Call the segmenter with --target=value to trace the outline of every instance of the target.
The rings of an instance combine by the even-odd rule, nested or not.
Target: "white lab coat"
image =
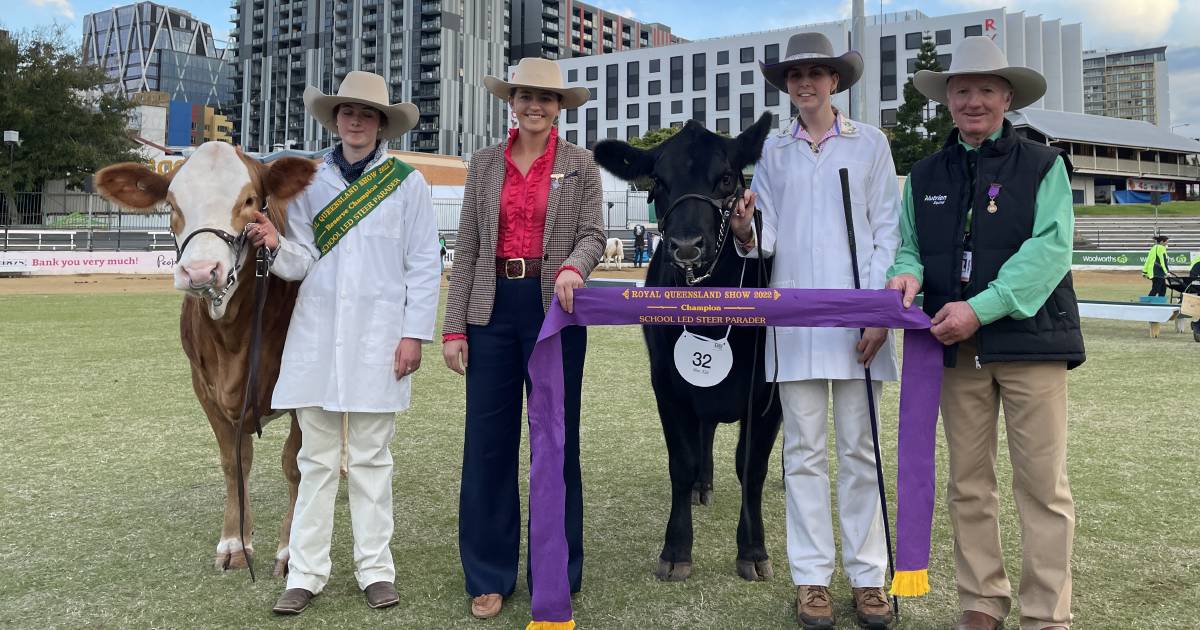
[[[771,286],[781,288],[854,288],[838,169],[848,168],[860,280],[864,289],[884,289],[886,271],[893,262],[900,242],[899,221],[901,199],[887,137],[877,128],[841,117],[840,136],[828,140],[816,155],[806,142],[792,137],[790,126],[771,135],[764,145],[762,158],[756,165],[751,189],[757,194],[756,205],[763,213],[763,234],[756,236],[761,247],[741,255],[774,257]],[[856,348],[860,333],[857,329],[825,328],[771,328],[765,356],[766,373],[771,379],[778,359],[778,382],[814,379],[861,379],[865,377]],[[874,380],[896,380],[898,371],[891,333],[870,365]]]
[[[346,234],[328,254],[319,260],[312,229],[312,218],[348,186],[337,168],[322,162],[311,184],[288,206],[287,237],[283,237],[271,272],[286,280],[303,280],[290,324],[272,404],[277,409],[316,407],[339,412],[392,412],[406,409],[410,403],[410,376],[396,380],[393,368],[394,353],[402,337],[431,341],[434,331],[440,284],[438,236],[429,187],[418,170],[409,174],[401,186]],[[369,165],[366,170],[379,166],[386,154]]]

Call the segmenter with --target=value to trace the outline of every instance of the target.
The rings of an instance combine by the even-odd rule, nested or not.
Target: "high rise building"
[[[571,0],[510,0],[508,63],[513,64],[526,57],[539,57],[554,59],[599,54],[680,43],[686,41],[672,34],[670,27],[659,23],[647,23],[588,4]]]
[[[232,69],[226,58],[226,51],[218,47],[209,24],[195,18],[189,12],[150,2],[138,2],[85,15],[83,19],[83,62],[103,68],[112,80],[111,89],[123,95],[153,91],[166,93],[171,100],[222,109],[232,105]]]
[[[332,143],[332,135],[303,110],[302,94],[307,84],[333,94],[348,71],[361,70],[383,75],[391,90],[391,101],[412,101],[419,107],[421,118],[416,130],[389,144],[396,149],[464,155],[494,143],[505,134],[505,105],[487,92],[482,83],[483,75],[502,75],[505,67],[504,0],[233,0],[232,37],[237,47],[234,95],[240,107],[233,115],[241,134],[240,145],[250,151],[269,151],[277,148],[318,149]]]
[[[1108,51],[1084,51],[1083,67],[1085,112],[1089,114],[1145,121],[1169,128],[1170,122],[1168,74],[1165,52],[1166,46],[1120,52]]]

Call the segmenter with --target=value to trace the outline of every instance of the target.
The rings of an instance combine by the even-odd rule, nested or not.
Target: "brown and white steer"
[[[224,518],[214,564],[220,569],[247,567],[246,555],[239,538],[236,431],[250,369],[258,370],[257,391],[251,392],[249,410],[261,410],[261,417],[247,417],[243,429],[248,434],[283,412],[271,410],[271,397],[280,369],[281,354],[299,285],[270,275],[262,324],[261,350],[257,366],[248,366],[255,298],[255,247],[243,238],[240,251],[212,232],[199,232],[186,244],[175,267],[175,287],[185,293],[180,320],[181,342],[190,363],[194,390],[217,438],[226,488]],[[227,143],[209,142],[200,146],[179,168],[164,176],[140,164],[125,163],[108,166],[96,174],[96,188],[107,198],[134,211],[149,211],[165,201],[170,206],[170,227],[180,245],[198,229],[210,228],[236,237],[261,209],[281,231],[286,225],[286,204],[306,187],[315,173],[315,163],[300,158],[284,158],[265,166]],[[302,436],[294,416],[281,459],[289,490],[289,507],[281,526],[274,571],[277,576],[286,572],[290,529],[300,476],[296,462]],[[241,453],[243,473],[248,483],[253,455],[253,442],[247,434]],[[245,514],[246,546],[253,556],[253,520],[247,491]],[[219,301],[210,298],[223,293]]]

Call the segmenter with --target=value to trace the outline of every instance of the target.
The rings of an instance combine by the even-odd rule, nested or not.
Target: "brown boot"
[[[833,609],[829,592],[827,586],[815,585],[799,585],[797,589],[796,607],[797,617],[801,626],[807,630],[828,630],[834,628],[835,622]]]
[[[496,617],[501,611],[503,603],[502,595],[494,594],[486,594],[474,597],[472,601],[471,612],[473,616],[479,619],[488,619]]]
[[[1000,630],[1003,626],[1002,621],[981,612],[969,610],[964,611],[954,630]]]
[[[869,630],[884,630],[889,627],[893,620],[893,613],[890,603],[881,587],[852,588],[854,603],[858,625]]]
[[[301,613],[306,609],[314,595],[313,593],[305,589],[299,588],[292,588],[284,591],[281,595],[272,609],[274,613],[284,615],[295,615]]]
[[[386,608],[394,605],[399,602],[398,594],[392,582],[384,581],[379,581],[369,585],[364,591],[368,606],[373,609]]]

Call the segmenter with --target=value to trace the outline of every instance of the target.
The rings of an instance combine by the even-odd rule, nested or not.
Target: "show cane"
[[[879,437],[877,412],[873,388],[873,381],[869,365],[864,365],[867,402],[870,417],[878,491],[882,514],[888,557],[888,565],[889,577],[894,578],[895,572],[895,564],[893,554],[893,547]],[[839,171],[841,191],[849,249],[855,289],[861,289],[855,234],[848,169],[842,167]],[[900,612],[898,597],[892,596],[893,609],[898,618]],[[860,339],[865,330],[860,329]]]

